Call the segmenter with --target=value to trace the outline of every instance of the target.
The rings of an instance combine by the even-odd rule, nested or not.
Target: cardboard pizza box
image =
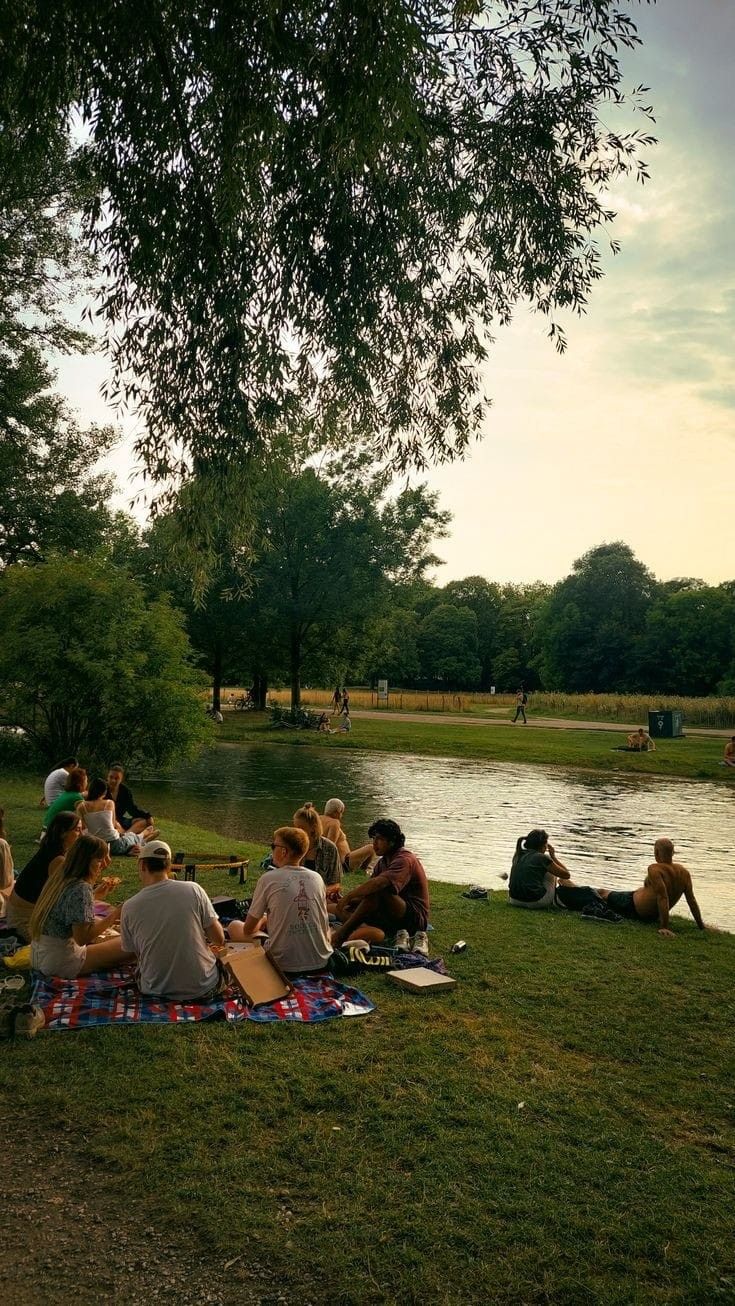
[[[254,1006],[279,1000],[289,996],[293,991],[293,986],[267,952],[257,943],[249,943],[231,944],[221,956],[221,960],[236,987],[240,989],[249,1006]]]
[[[387,972],[387,978],[404,990],[418,993],[437,992],[452,989],[456,984],[456,979],[447,975],[440,974],[426,967],[418,967],[410,969]]]

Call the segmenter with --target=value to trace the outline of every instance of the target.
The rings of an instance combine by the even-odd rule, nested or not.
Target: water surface
[[[135,795],[154,811],[165,836],[165,814],[235,837],[266,843],[276,825],[287,823],[298,806],[310,799],[322,810],[326,799],[339,796],[347,805],[345,824],[352,846],[365,842],[368,824],[378,816],[392,816],[406,832],[408,845],[421,857],[430,878],[501,888],[500,873],[508,871],[516,838],[536,825],[547,829],[558,854],[578,882],[613,888],[633,888],[641,885],[656,837],[666,835],[674,841],[677,859],[688,865],[705,919],[735,931],[735,873],[731,845],[735,795],[729,787],[692,781],[621,775],[616,777],[519,764],[356,751],[334,751],[290,744],[221,745],[169,778],[148,777],[135,785]],[[676,912],[689,913],[681,903]]]

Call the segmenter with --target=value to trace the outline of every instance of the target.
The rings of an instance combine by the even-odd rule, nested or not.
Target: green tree
[[[472,576],[451,582],[444,587],[443,595],[447,602],[471,608],[476,615],[478,631],[478,653],[481,667],[480,676],[480,689],[487,691],[497,679],[496,660],[499,648],[500,618],[502,595],[499,585],[480,576]]]
[[[0,354],[0,477],[3,487],[3,505],[0,520],[0,568],[18,562],[42,562],[55,552],[88,552],[98,547],[112,528],[113,516],[108,506],[113,490],[112,479],[93,470],[113,439],[109,428],[81,429],[61,397],[51,391],[52,375],[35,348],[26,348],[16,362],[9,362]]]
[[[85,228],[107,271],[101,300],[114,372],[111,394],[136,402],[146,424],[140,447],[154,476],[177,470],[181,448],[191,468],[260,451],[275,430],[301,413],[319,411],[330,426],[342,422],[402,465],[461,454],[482,422],[481,366],[495,331],[523,299],[551,318],[550,334],[563,347],[555,310],[581,310],[601,270],[599,247],[613,214],[604,197],[623,173],[647,174],[639,153],[651,141],[645,131],[624,133],[609,116],[624,98],[619,52],[637,43],[634,22],[617,0],[491,0],[337,5],[302,3],[258,8],[247,0],[91,5],[72,0],[17,0],[6,16],[0,54],[0,116],[19,142],[56,133],[59,121],[80,113],[86,132],[80,151],[96,184],[85,210]],[[631,99],[650,117],[637,88]]]
[[[718,685],[726,676],[735,654],[735,599],[722,588],[698,586],[669,593],[659,599],[648,612],[640,650],[639,673],[642,684],[650,691],[683,695],[705,696],[716,692]]]
[[[271,661],[288,663],[293,707],[299,705],[303,667],[319,670],[331,669],[330,652],[337,640],[340,662],[345,660],[344,637],[349,632],[354,659],[369,627],[385,606],[392,582],[420,576],[435,559],[428,549],[431,522],[435,533],[442,533],[447,516],[437,509],[436,496],[421,488],[406,491],[384,503],[386,479],[376,476],[372,485],[366,485],[358,470],[343,459],[317,469],[292,463],[271,464],[262,479],[257,554],[252,570],[253,602],[271,647]]]
[[[498,652],[493,665],[494,682],[501,691],[515,690],[522,683],[528,690],[540,685],[539,670],[540,639],[545,604],[552,588],[540,581],[526,584],[506,584],[501,587],[501,602],[498,623],[497,644]]]
[[[44,357],[47,350],[67,352],[89,348],[90,338],[70,322],[68,300],[89,280],[93,265],[79,238],[78,216],[88,189],[81,161],[71,155],[65,133],[58,121],[45,132],[23,131],[5,115],[0,121],[0,477],[3,487],[3,509],[0,518],[0,566],[42,560],[54,551],[88,551],[98,546],[112,520],[107,506],[112,490],[111,479],[95,474],[95,465],[114,440],[110,428],[81,429],[61,398],[53,392],[54,374]]]
[[[541,661],[544,683],[550,688],[581,692],[623,692],[635,688],[640,643],[649,610],[657,594],[657,583],[651,572],[636,558],[629,546],[619,541],[592,549],[574,563],[572,573],[554,588],[544,609],[541,631],[542,649]]]
[[[418,636],[419,624],[415,612],[400,605],[400,597],[395,600],[391,597],[388,601],[386,612],[371,622],[366,635],[366,645],[360,665],[365,679],[372,684],[385,677],[391,686],[407,687],[416,684],[420,677],[420,661],[418,647]]]
[[[7,715],[27,732],[37,748],[49,761],[72,752],[103,766],[114,756],[161,766],[194,752],[209,735],[198,690],[202,679],[192,666],[191,653],[180,616],[164,598],[147,604],[144,592],[131,577],[76,559],[50,561],[34,567],[12,566],[0,578],[0,688]]]
[[[421,661],[422,678],[450,689],[470,689],[475,687],[479,681],[481,668],[478,653],[478,624],[476,615],[472,609],[458,604],[440,603],[429,612],[422,622],[418,634],[418,645]]]

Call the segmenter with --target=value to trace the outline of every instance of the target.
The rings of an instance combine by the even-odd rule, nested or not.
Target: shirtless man
[[[597,891],[612,910],[631,920],[646,922],[658,922],[660,935],[667,938],[675,937],[669,926],[669,911],[684,894],[693,917],[699,929],[711,928],[704,925],[699,907],[693,892],[691,875],[683,865],[673,861],[674,845],[669,838],[659,838],[654,845],[655,862],[649,865],[643,887],[634,891],[612,891],[601,889]]]
[[[724,764],[729,767],[735,768],[735,736],[732,736],[729,742],[726,744],[724,752]]]
[[[642,727],[627,737],[627,746],[629,750],[636,751],[655,751],[655,744],[648,733]]]

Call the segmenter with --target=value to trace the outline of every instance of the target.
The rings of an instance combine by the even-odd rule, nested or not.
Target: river
[[[735,795],[728,786],[652,777],[602,775],[528,765],[359,751],[331,752],[306,745],[220,745],[171,777],[150,776],[135,785],[136,797],[153,810],[165,836],[166,814],[241,839],[266,843],[276,825],[288,823],[297,806],[309,799],[321,809],[328,798],[339,797],[348,805],[344,824],[353,846],[365,841],[368,824],[379,815],[395,818],[406,832],[408,845],[420,856],[430,877],[455,883],[477,883],[493,889],[504,887],[500,875],[508,871],[517,836],[541,825],[577,882],[612,888],[632,888],[641,885],[656,837],[667,835],[675,841],[676,857],[689,867],[705,920],[735,931],[735,875],[731,845]],[[680,904],[676,912],[687,915],[687,907]]]

